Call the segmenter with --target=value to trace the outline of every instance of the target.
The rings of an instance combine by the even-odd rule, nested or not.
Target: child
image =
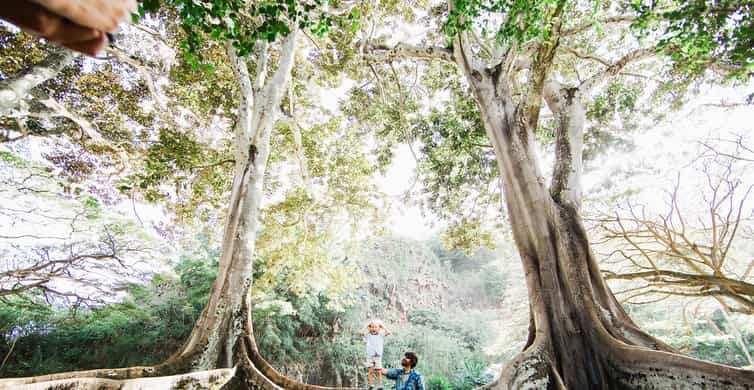
[[[366,346],[366,366],[368,369],[368,375],[367,380],[369,390],[373,390],[373,375],[376,371],[377,381],[377,390],[382,390],[382,361],[384,337],[391,333],[384,327],[380,321],[376,320],[371,320],[366,327],[367,331],[366,336],[363,330],[358,334],[365,336]]]

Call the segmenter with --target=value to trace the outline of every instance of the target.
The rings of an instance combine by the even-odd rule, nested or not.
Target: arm
[[[391,333],[387,328],[382,325],[380,325],[381,330],[385,331],[384,332],[385,337],[386,336],[391,334]]]
[[[398,374],[398,369],[382,369],[381,371],[384,376],[389,379],[394,380],[398,378],[399,372]]]

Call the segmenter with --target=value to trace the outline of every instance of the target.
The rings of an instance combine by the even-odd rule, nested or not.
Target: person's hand
[[[364,336],[365,335],[364,331],[360,331],[359,334],[359,336]]]
[[[105,32],[115,30],[119,21],[128,16],[129,7],[136,7],[133,0],[17,0],[4,0],[5,4],[0,9],[0,18],[8,21],[25,30],[41,36],[51,42],[91,56],[95,56],[107,45],[107,37]],[[95,4],[106,3],[110,2],[120,4],[116,7],[111,7],[106,15],[102,12],[87,14]],[[41,4],[55,8],[57,12],[42,6]],[[62,16],[58,11],[66,12]],[[82,5],[93,3],[89,6]]]
[[[30,0],[58,15],[68,19],[74,23],[79,25],[104,32],[111,32],[117,29],[118,24],[130,17],[130,13],[136,11],[138,5],[136,0]]]

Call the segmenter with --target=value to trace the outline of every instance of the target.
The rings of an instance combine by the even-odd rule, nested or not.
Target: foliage
[[[279,298],[287,298],[287,301],[279,301],[260,305],[254,310],[255,334],[260,348],[273,365],[291,368],[300,363],[309,364],[315,363],[321,367],[336,367],[341,370],[354,363],[345,357],[353,357],[356,346],[350,337],[336,334],[342,312],[328,308],[328,298],[322,295],[300,297],[289,293]],[[286,309],[286,302],[291,308]]]
[[[489,373],[485,373],[486,363],[477,356],[473,356],[464,358],[462,366],[451,374],[451,379],[438,375],[433,375],[426,378],[425,383],[427,390],[470,390],[478,388],[489,383],[493,380],[493,376]]]
[[[230,178],[227,163],[232,162],[222,150],[218,151],[198,141],[191,135],[171,129],[160,129],[155,140],[150,143],[145,153],[142,169],[122,178],[117,187],[122,194],[129,194],[138,189],[148,202],[170,201],[173,205],[178,218],[192,220],[196,218],[206,220],[213,210],[219,208],[225,201],[225,193],[230,187]]]
[[[472,357],[464,360],[463,363],[463,370],[455,375],[453,378],[453,389],[462,390],[468,390],[475,389],[492,381],[493,377],[491,374],[484,372],[486,366],[485,362],[478,359],[478,357]]]
[[[425,381],[425,383],[427,390],[451,390],[452,388],[450,382],[444,377],[436,375],[428,377]]]
[[[745,315],[729,314],[727,320],[719,309],[711,311],[707,308],[700,308],[700,313],[684,321],[677,320],[682,314],[677,311],[688,306],[677,301],[667,301],[663,304],[647,305],[627,305],[628,312],[647,330],[680,351],[695,358],[738,367],[744,367],[750,364],[741,350],[741,345],[736,339],[735,332],[740,332],[742,342],[748,349],[750,356],[754,354],[754,329],[749,318]],[[737,325],[734,329],[729,321],[733,321]]]
[[[10,352],[10,357],[1,372],[3,376],[20,376],[39,375],[53,372],[112,367],[155,364],[160,362],[177,349],[188,335],[207,300],[211,283],[217,268],[217,250],[204,246],[203,252],[181,258],[177,265],[178,277],[170,275],[155,275],[148,286],[132,286],[122,303],[93,307],[77,306],[67,309],[40,304],[40,297],[31,295],[5,300],[0,307],[0,352],[4,356]]]
[[[349,300],[344,292],[353,288],[354,267],[343,262],[339,247],[347,244],[350,237],[356,237],[380,222],[383,211],[379,208],[380,196],[370,179],[375,171],[364,151],[364,141],[336,116],[312,124],[307,131],[300,131],[303,159],[295,162],[300,173],[306,166],[306,172],[285,177],[270,177],[264,189],[276,201],[271,201],[260,211],[262,227],[257,238],[255,269],[255,293],[261,298],[269,292],[284,288],[299,296],[323,294],[331,308],[343,306]],[[270,171],[283,169],[292,163],[291,158],[299,153],[292,133],[299,130],[282,124],[272,139],[272,148],[275,152],[270,163]],[[307,105],[300,99],[298,104],[304,108],[312,108]],[[309,120],[306,115],[300,114],[297,120]]]
[[[495,0],[453,0],[451,9],[444,30],[449,36],[453,36],[460,31],[470,30],[475,22],[482,24],[481,31],[483,36],[493,35],[498,44],[509,44],[513,42],[521,43],[540,38],[546,41],[552,37],[552,27],[550,20],[554,9],[562,9],[566,7],[568,2],[553,0],[531,2],[521,1]],[[496,27],[489,27],[495,23],[490,20],[490,14],[502,14],[506,15],[502,22]]]
[[[497,299],[491,297],[478,276],[478,271],[496,257],[478,250],[479,257],[471,258],[460,252],[453,254],[464,269],[450,269],[451,254],[435,244],[429,245],[401,238],[383,238],[365,246],[355,260],[361,265],[366,279],[365,289],[371,293],[361,297],[354,309],[355,321],[351,326],[358,329],[364,326],[363,322],[368,318],[377,317],[386,323],[392,334],[386,338],[384,362],[387,366],[397,365],[404,351],[415,351],[419,356],[418,370],[426,377],[440,375],[450,379],[454,373],[464,371],[463,361],[470,359],[486,362],[490,357],[483,354],[482,347],[490,342],[492,336],[489,324],[497,315],[489,303]]]
[[[10,168],[26,168],[30,165],[27,161],[15,154],[9,151],[4,150],[0,150],[0,160],[2,160],[3,164]]]
[[[467,249],[495,245],[492,231],[501,229],[500,214],[501,199],[496,161],[480,119],[477,106],[454,68],[442,62],[432,62],[420,71],[424,73],[420,86],[413,89],[397,87],[392,83],[403,80],[394,80],[388,85],[352,89],[341,110],[359,126],[374,132],[378,139],[374,152],[379,168],[387,167],[392,161],[395,148],[400,143],[408,144],[417,161],[417,186],[404,197],[411,197],[425,210],[430,210],[449,224],[443,239],[455,248]],[[425,107],[425,91],[429,91],[433,107]],[[379,76],[389,79],[397,76],[389,69]],[[408,72],[411,67],[395,67]]]
[[[374,247],[368,243],[359,244],[360,250],[346,263],[354,266],[350,277],[359,281],[363,272],[369,283],[365,286],[354,286],[334,297],[318,293],[316,288],[304,292],[291,289],[283,275],[275,285],[263,284],[264,295],[255,291],[256,301],[254,313],[255,337],[263,354],[282,372],[306,378],[312,383],[334,384],[335,372],[339,372],[344,384],[353,379],[355,369],[361,382],[366,374],[362,367],[364,343],[356,334],[362,329],[367,318],[376,317],[384,321],[393,334],[386,338],[384,364],[388,366],[397,366],[404,351],[415,350],[420,356],[419,370],[424,376],[440,375],[450,378],[457,374],[461,378],[474,377],[473,373],[465,373],[464,361],[471,360],[478,362],[486,361],[480,348],[491,336],[487,325],[494,315],[489,309],[485,291],[476,291],[477,297],[466,300],[467,292],[459,287],[468,283],[480,265],[466,264],[468,272],[459,271],[457,286],[451,284],[449,292],[443,283],[449,283],[446,266],[420,243],[393,238],[380,240]],[[269,274],[266,261],[260,258],[255,264],[256,276]],[[424,299],[430,297],[447,302],[444,310]],[[414,265],[429,272],[425,277],[416,278]],[[401,292],[395,291],[396,281],[406,288]],[[476,263],[476,259],[464,258],[461,262]],[[333,304],[333,299],[339,300],[340,304]],[[305,268],[295,272],[307,272]]]
[[[206,301],[216,268],[220,249],[209,246],[206,237],[200,237],[200,245],[192,256],[183,256],[176,264],[177,277],[166,274],[155,275],[148,286],[131,288],[123,303],[91,308],[79,307],[70,310],[54,309],[48,306],[31,306],[15,301],[0,305],[4,343],[0,353],[6,353],[15,340],[11,357],[3,370],[5,376],[33,375],[65,370],[149,364],[157,363],[176,348],[187,334]],[[386,298],[380,292],[374,297],[359,295],[364,289],[351,287],[349,292],[339,292],[352,298],[335,296],[331,298],[310,288],[299,290],[290,289],[284,276],[275,284],[258,291],[253,315],[257,342],[265,355],[285,372],[303,372],[321,383],[333,383],[332,373],[338,370],[346,377],[362,363],[363,341],[354,336],[366,317],[361,309]],[[480,361],[481,346],[488,336],[485,324],[491,315],[480,310],[484,306],[483,299],[473,303],[480,308],[462,313],[460,306],[468,304],[461,297],[467,293],[454,288],[450,298],[445,298],[455,309],[448,311],[430,307],[412,307],[408,313],[408,324],[391,326],[396,333],[388,338],[386,364],[395,365],[401,352],[408,349],[415,350],[423,357],[420,366],[423,373],[456,378],[459,383],[471,383],[476,376],[469,361]],[[417,261],[433,270],[430,277],[440,280],[447,278],[441,262],[431,251],[422,251],[426,256]],[[459,273],[466,275],[458,280],[459,286],[478,269],[473,260],[458,252]],[[395,323],[401,314],[380,304],[380,316]],[[260,258],[255,264],[255,275],[269,274],[266,261]],[[396,256],[385,256],[401,263],[409,259],[399,257],[411,254],[399,248],[410,249],[398,244]],[[391,272],[389,278],[399,277],[410,284],[409,274],[399,276]],[[449,259],[449,253],[437,248],[442,258]],[[317,266],[311,264],[293,272],[301,272]],[[442,290],[439,284],[434,292],[425,295],[438,294]],[[333,306],[333,298],[341,303]]]
[[[359,14],[357,9],[340,17],[335,17],[326,11],[329,0],[319,0],[309,1],[277,0],[258,2],[249,2],[241,0],[215,0],[207,1],[177,0],[146,0],[141,3],[139,13],[142,18],[148,13],[154,13],[164,7],[176,9],[184,36],[181,45],[188,63],[195,69],[199,68],[202,60],[201,53],[208,39],[230,43],[238,50],[239,55],[245,57],[254,51],[257,41],[275,42],[278,37],[284,37],[291,32],[292,24],[298,28],[310,30],[314,35],[322,35],[336,23],[353,28],[358,24]],[[203,69],[214,69],[212,64],[204,64]]]
[[[713,64],[718,66],[730,77],[744,81],[754,74],[754,3],[748,0],[728,0],[712,2],[702,0],[682,1],[657,1],[631,0],[631,6],[638,16],[633,26],[643,34],[656,33],[662,34],[658,46],[672,58],[678,72],[694,76],[700,76]]]
[[[639,101],[642,96],[642,90],[645,86],[641,83],[621,80],[612,80],[601,93],[594,97],[588,106],[586,116],[589,121],[588,126],[585,130],[584,141],[584,161],[590,161],[603,154],[608,150],[615,151],[630,151],[634,146],[631,138],[634,132],[640,129],[639,118],[644,114],[652,113],[652,110],[642,106]]]
[[[482,216],[493,214],[498,215],[501,199],[498,177],[498,167],[480,117],[478,107],[466,88],[459,83],[456,72],[448,71],[447,64],[432,63],[429,68],[425,82],[428,88],[443,88],[450,91],[450,99],[434,106],[430,112],[417,118],[412,124],[411,134],[422,144],[416,170],[422,186],[421,204],[424,208],[435,210],[444,219],[450,222],[444,237],[449,246],[468,250],[479,247],[494,247],[495,241],[490,231],[501,229],[500,223],[489,227],[489,219]]]
[[[687,335],[683,335],[671,341],[671,345],[696,358],[720,363],[736,367],[744,367],[750,364],[741,352],[741,347],[736,342],[733,336],[729,335],[721,335],[708,332],[710,333],[695,334],[691,336]],[[745,345],[751,346],[754,341],[754,334],[749,333],[744,341]],[[749,354],[754,354],[754,348],[749,348]]]

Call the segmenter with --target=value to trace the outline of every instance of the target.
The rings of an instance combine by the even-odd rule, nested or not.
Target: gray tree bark
[[[511,95],[511,75],[507,73],[504,63],[487,69],[475,65],[468,41],[462,32],[454,41],[454,61],[461,67],[477,99],[484,125],[495,151],[503,183],[507,208],[515,241],[524,266],[531,310],[530,336],[524,350],[505,367],[498,380],[486,387],[490,389],[620,389],[635,388],[650,389],[685,388],[754,389],[754,372],[696,360],[676,354],[665,344],[640,330],[628,316],[606,285],[591,249],[578,209],[581,197],[581,143],[585,118],[582,95],[603,79],[618,72],[623,65],[618,64],[575,88],[562,88],[553,83],[546,88],[546,77],[554,57],[557,41],[539,46],[530,62],[528,91],[516,104]],[[547,100],[559,121],[556,136],[556,159],[552,184],[548,189],[538,168],[534,134],[543,97]]]
[[[0,81],[0,116],[6,115],[19,106],[24,98],[30,93],[32,89],[58,75],[62,69],[71,64],[78,55],[69,50],[60,48],[56,48],[51,50],[47,57],[42,61],[7,79]]]

